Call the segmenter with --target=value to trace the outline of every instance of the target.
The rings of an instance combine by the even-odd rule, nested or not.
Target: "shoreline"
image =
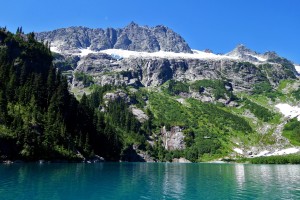
[[[291,162],[283,159],[287,159],[283,156],[274,156],[274,159],[270,161],[269,160],[268,158],[272,158],[272,156],[270,157],[264,157],[248,158],[244,158],[235,160],[227,161],[219,160],[203,162],[150,162],[140,162],[118,161],[89,161],[91,160],[83,161],[78,161],[58,160],[53,161],[43,160],[32,161],[14,160],[16,161],[8,160],[4,160],[0,161],[0,166],[1,164],[5,165],[22,164],[57,164],[87,164],[108,163],[145,163],[150,164],[155,163],[176,164],[239,164],[246,165],[244,164],[258,165],[263,164],[272,165],[276,164],[281,165],[300,165],[300,156],[298,153],[299,159],[295,160],[295,162]],[[251,162],[251,159],[258,159],[256,158],[261,159],[261,161],[255,162]],[[282,162],[277,162],[276,163],[277,159],[281,160],[285,160]]]

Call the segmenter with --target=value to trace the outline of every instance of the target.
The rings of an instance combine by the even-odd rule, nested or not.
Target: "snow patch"
[[[267,150],[263,150],[265,151],[262,151],[255,156],[258,157],[265,156],[269,154],[269,151]]]
[[[294,65],[297,72],[300,73],[300,66],[298,65]]]
[[[103,53],[115,56],[117,55],[122,58],[136,57],[149,58],[167,58],[171,59],[173,58],[192,59],[212,59],[216,60],[225,59],[237,59],[234,57],[232,57],[224,55],[217,55],[212,53],[208,53],[201,51],[196,50],[192,50],[194,54],[188,53],[183,53],[167,52],[163,51],[155,52],[148,53],[150,52],[141,52],[133,51],[118,49],[109,49],[105,50],[99,51],[99,53]]]
[[[292,147],[294,148],[289,148],[276,151],[273,153],[266,156],[270,156],[277,155],[282,155],[291,154],[299,152],[299,149],[297,148]]]
[[[250,56],[255,58],[258,59],[259,62],[266,62],[267,60],[267,59],[259,55],[249,54],[245,54],[246,56]],[[238,54],[232,54],[228,55],[227,53],[227,57],[229,57],[233,59],[239,60],[243,60],[243,58]]]
[[[57,53],[60,53],[59,49],[55,46],[51,46],[50,49],[50,51]]]
[[[297,153],[300,151],[300,149],[296,147],[292,147],[284,149],[279,150],[279,149],[276,150],[271,152],[267,150],[264,150],[255,155],[251,155],[250,157],[260,157],[275,156],[279,156],[286,155],[290,154]]]
[[[89,46],[88,48],[84,49],[82,48],[78,49],[78,52],[81,52],[79,53],[69,53],[75,55],[82,57],[87,56],[87,55],[92,53],[93,54],[99,53],[98,52],[91,50]]]
[[[79,48],[80,52],[78,55],[82,57],[85,56],[86,56],[91,53],[98,53],[96,51],[92,51],[90,48],[90,47],[86,49],[80,49]]]
[[[289,104],[285,104],[281,103],[279,105],[278,103],[275,107],[279,109],[282,114],[286,117],[291,118],[295,118],[296,116],[299,122],[300,120],[300,108],[297,106],[290,106]]]
[[[55,41],[52,43],[50,43],[50,50],[53,52],[58,53],[62,53],[59,49],[59,47],[63,45],[63,42],[61,41]]]
[[[236,153],[240,154],[243,154],[243,150],[239,148],[235,148],[233,149]]]
[[[300,151],[300,149],[295,147],[291,147],[289,148],[279,150],[275,150],[275,151],[271,153],[270,151],[266,150],[264,150],[260,152],[256,155],[250,157],[263,157],[274,156],[278,156],[292,154],[296,153]]]
[[[90,49],[90,47],[83,49],[79,49],[77,50],[81,53],[68,52],[64,52],[64,53],[73,55],[77,55],[81,57],[87,56],[89,54],[95,54],[104,53],[110,55],[114,58],[118,59],[134,57],[132,58],[156,58],[177,59],[201,59],[220,60],[224,59],[235,60],[239,60],[240,58],[236,56],[223,55],[219,55],[212,53],[192,49],[192,53],[179,53],[162,51],[154,52],[141,52],[119,49],[109,49],[98,51],[94,51]],[[52,44],[50,48],[52,52],[62,53],[59,49],[60,44],[61,43],[57,42]],[[260,61],[265,61],[267,60],[259,56],[253,56],[255,57]]]

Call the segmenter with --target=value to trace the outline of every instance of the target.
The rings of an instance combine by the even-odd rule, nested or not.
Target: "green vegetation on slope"
[[[265,122],[267,122],[273,119],[274,113],[273,113],[266,108],[255,103],[247,99],[243,102],[245,103],[245,108],[250,110],[256,117]]]
[[[225,143],[231,143],[228,139],[232,136],[241,135],[245,135],[253,133],[253,131],[247,121],[242,118],[223,110],[215,105],[201,102],[194,99],[188,99],[186,104],[182,104],[167,95],[153,92],[149,94],[150,111],[154,114],[154,124],[158,127],[165,125],[166,127],[177,126],[185,127],[184,131],[187,148],[184,153],[187,158],[193,161],[200,161],[207,154],[211,155],[216,154],[222,155],[224,153],[228,151]]]
[[[172,80],[171,79],[168,83],[167,92],[171,95],[178,95],[183,92],[188,93],[189,91],[189,85],[186,83],[178,81]]]
[[[239,162],[248,162],[252,164],[300,164],[300,154],[290,154],[290,155],[272,156],[263,157],[249,158],[244,158],[237,161]]]
[[[115,137],[115,132],[108,128],[112,127],[107,125],[101,116],[94,118],[94,112],[89,107],[84,99],[80,103],[68,92],[68,84],[65,78],[52,65],[52,56],[49,47],[36,41],[33,33],[26,35],[20,32],[15,35],[1,28],[0,33],[0,151],[1,159],[24,159],[28,160],[45,159],[69,159],[73,160],[81,157],[78,152],[87,157],[98,154],[112,160],[119,160],[121,147]],[[98,124],[102,125],[100,130]]]
[[[300,88],[298,88],[298,89],[292,92],[292,96],[298,101],[300,100]]]
[[[200,80],[196,81],[191,84],[191,90],[196,91],[202,93],[207,88],[212,89],[213,97],[214,95],[215,100],[217,100],[221,98],[225,98],[226,100],[226,96],[225,95],[231,99],[233,99],[235,98],[233,94],[232,93],[232,88],[231,84],[222,80],[215,80],[203,79],[205,80]],[[226,86],[230,89],[225,89],[227,88],[224,86]]]
[[[80,72],[76,72],[75,71],[74,76],[77,81],[82,81],[83,85],[85,86],[89,86],[94,83],[93,81],[93,77],[89,75],[85,74],[87,73]]]
[[[300,145],[300,122],[296,119],[298,118],[294,118],[285,124],[283,132],[283,136],[284,136],[289,139],[292,144],[296,145]]]

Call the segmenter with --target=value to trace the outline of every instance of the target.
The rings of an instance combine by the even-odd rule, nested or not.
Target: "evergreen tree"
[[[7,101],[6,96],[3,91],[0,90],[0,124],[6,124],[7,122]]]

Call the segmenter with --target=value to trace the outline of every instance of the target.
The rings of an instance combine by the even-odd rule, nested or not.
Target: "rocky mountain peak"
[[[252,50],[248,48],[244,45],[242,44],[238,44],[237,47],[230,52],[225,55],[230,56],[238,58],[245,61],[254,62],[259,62],[263,61],[272,60],[276,59],[281,58],[276,52],[272,51],[268,51],[262,54]]]
[[[230,52],[225,55],[229,56],[236,57],[243,60],[253,62],[258,62],[262,60],[258,58],[261,55],[256,52],[248,48],[244,45],[242,44],[238,44],[237,47]]]
[[[252,54],[253,51],[245,46],[244,44],[239,44],[238,46],[237,44],[236,51],[237,51],[241,53],[247,53],[251,52]]]
[[[268,59],[275,59],[280,57],[276,52],[272,51],[268,51],[264,53],[264,56]]]
[[[119,49],[143,52],[155,52],[160,51],[192,53],[192,52],[189,46],[181,36],[165,26],[147,27],[149,26],[140,26],[134,22],[132,22],[123,28],[119,29],[110,28],[106,29],[92,29],[84,27],[74,27],[64,28],[46,32],[36,33],[36,36],[38,40],[48,41],[53,49],[59,52],[75,52],[79,49],[84,49],[88,48],[91,50],[96,51],[108,49]]]
[[[253,51],[245,46],[244,44],[240,44],[238,45],[237,45],[235,49],[228,53],[227,55],[234,56],[238,56],[250,54],[252,55],[256,55],[258,54],[254,51]]]
[[[133,21],[129,23],[126,27],[138,27],[139,25]]]
[[[136,23],[132,21],[132,22],[128,24],[128,25],[123,28],[123,31],[133,31],[134,33],[134,31],[143,29],[145,27],[140,26]]]

